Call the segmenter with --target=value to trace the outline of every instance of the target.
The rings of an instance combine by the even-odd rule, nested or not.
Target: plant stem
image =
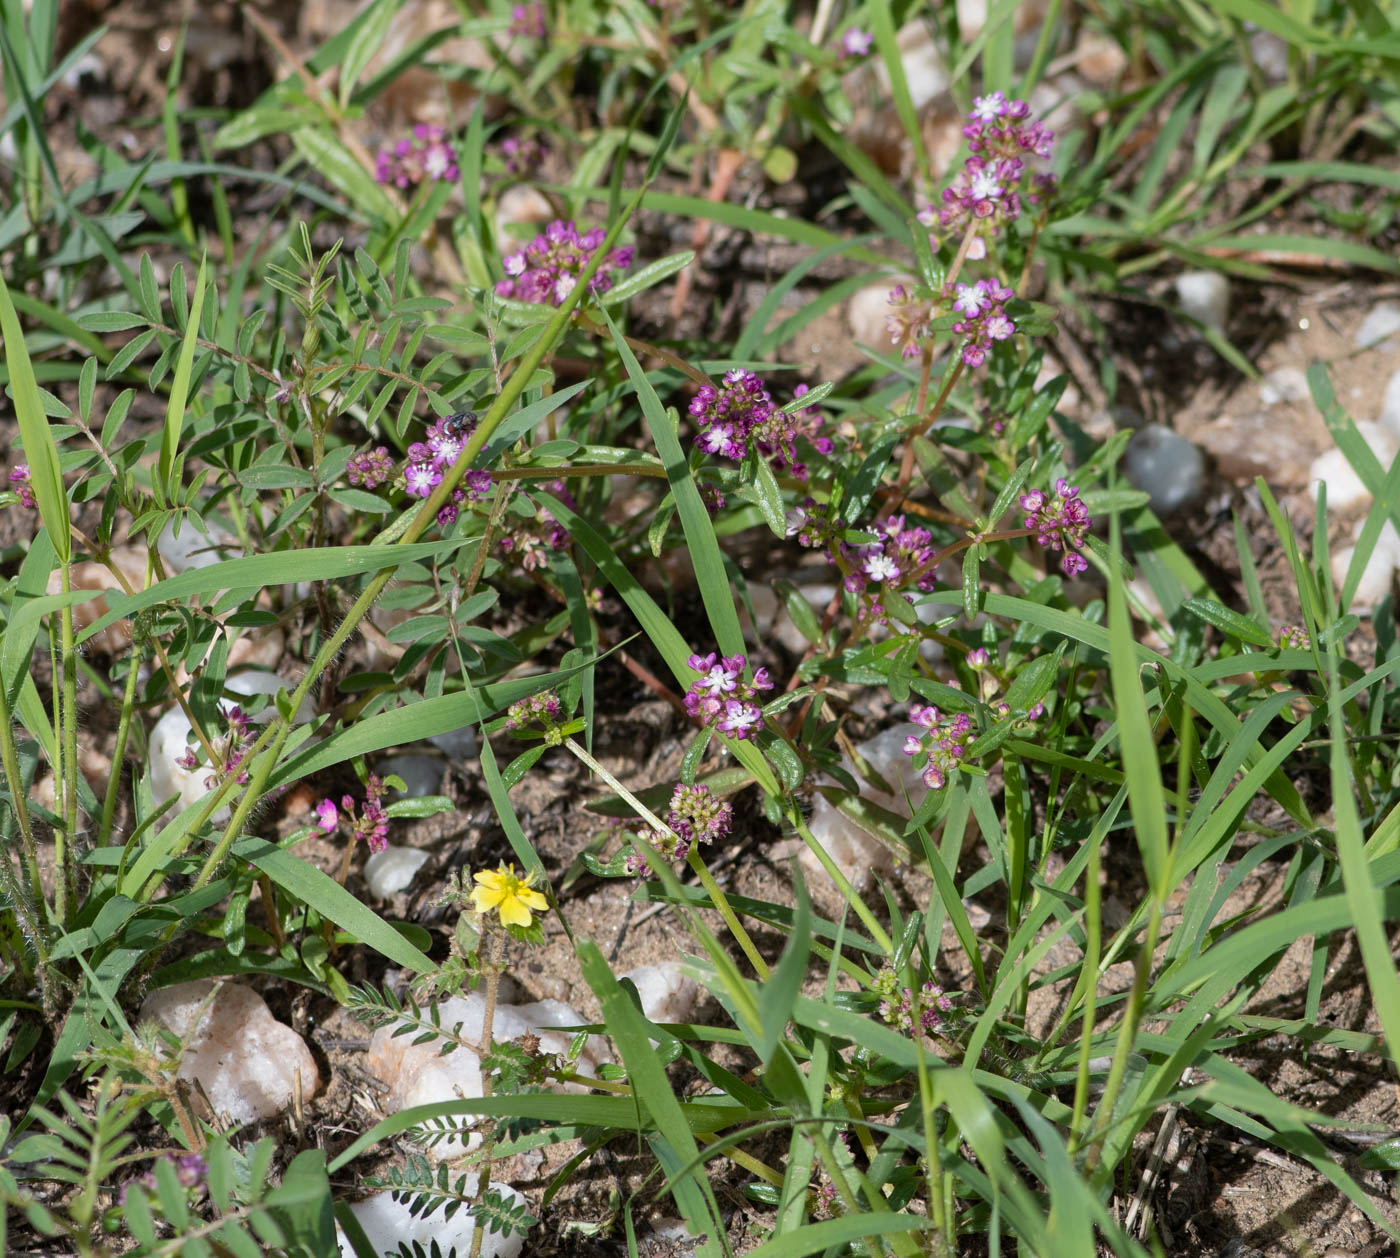
[[[491,1041],[500,975],[503,967],[506,933],[503,925],[496,929],[491,960],[485,971],[484,1010],[480,1041],[483,1051],[489,1051]],[[490,1185],[493,1141],[487,1141],[481,1163],[474,1205],[472,1239],[469,1258],[479,1258],[485,1231],[480,1211]],[[489,1071],[483,1068],[481,1072],[482,1095],[489,1098],[492,1094],[492,1083]]]
[[[55,914],[60,929],[65,929],[76,911],[76,886],[70,867],[77,827],[77,755],[76,656],[73,613],[71,604],[63,608],[60,619],[62,708],[60,728],[57,735],[61,748],[61,773],[56,765],[55,780],[61,779],[62,825],[55,832]],[[61,567],[61,592],[66,595],[72,593],[71,562],[65,561]]]
[[[703,863],[697,850],[692,846],[688,858],[688,862],[714,906],[734,936],[760,978],[765,980],[769,975],[769,970],[757,948],[730,905],[725,894]],[[564,745],[623,799],[657,832],[664,835],[673,833],[669,827],[629,791],[589,753],[572,739],[566,739]]]
[[[892,941],[861,897],[857,894],[846,876],[834,862],[823,846],[813,835],[803,819],[797,814],[792,814],[790,818],[801,837],[836,884],[842,896],[852,907],[879,948],[888,954],[893,952]]]
[[[117,797],[120,788],[121,774],[134,706],[138,674],[139,653],[133,644],[133,651],[129,660],[128,672],[112,759],[112,765],[104,798],[96,843],[99,847],[104,846],[110,836]]]

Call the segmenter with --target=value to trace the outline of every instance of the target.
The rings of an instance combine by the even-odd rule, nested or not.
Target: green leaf
[[[399,8],[401,0],[376,0],[363,15],[341,63],[339,87],[339,107],[343,112],[349,105],[356,85],[365,68],[383,44],[391,23]]]
[[[6,284],[0,275],[0,328],[16,417],[40,517],[60,562],[66,564],[72,555],[67,496],[61,475],[58,449],[41,400],[24,337]]]
[[[1192,598],[1182,604],[1183,608],[1201,620],[1242,641],[1267,649],[1273,645],[1269,635],[1251,620],[1211,600]]]
[[[799,874],[794,885],[796,900],[796,916],[782,955],[762,988],[759,1004],[761,1021],[761,1037],[758,1049],[759,1060],[767,1067],[783,1037],[793,1009],[807,975],[811,946],[810,908],[805,886]]]
[[[157,478],[153,483],[159,497],[163,493],[165,503],[174,505],[179,499],[179,487],[176,472],[176,457],[182,432],[195,352],[199,336],[200,318],[204,301],[206,264],[203,257],[196,277],[194,295],[168,400],[157,467]]]

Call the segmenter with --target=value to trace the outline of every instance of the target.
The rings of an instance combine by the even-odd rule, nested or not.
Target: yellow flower
[[[472,876],[477,884],[472,891],[475,911],[485,914],[498,909],[502,925],[528,928],[532,921],[532,912],[547,912],[548,903],[544,895],[532,887],[533,872],[523,878],[517,877],[512,863],[493,870],[478,872]]]

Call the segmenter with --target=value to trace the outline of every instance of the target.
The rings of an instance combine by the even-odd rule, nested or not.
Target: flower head
[[[1092,520],[1086,506],[1080,498],[1078,488],[1070,485],[1062,478],[1058,478],[1053,496],[1039,490],[1030,490],[1021,496],[1020,505],[1025,514],[1024,527],[1032,532],[1038,545],[1054,551],[1065,550],[1061,566],[1066,575],[1073,576],[1087,570],[1087,561],[1079,553]]]
[[[851,27],[844,32],[839,40],[838,58],[843,59],[847,57],[863,57],[869,53],[873,43],[873,36],[868,32],[856,27]]]
[[[460,176],[456,153],[442,127],[419,123],[413,128],[412,135],[380,150],[376,160],[376,178],[379,183],[407,189],[425,181],[454,181]]]
[[[533,887],[533,872],[528,873],[522,878],[515,873],[513,864],[499,866],[496,870],[479,871],[472,876],[476,885],[472,890],[473,906],[476,912],[484,914],[496,911],[503,926],[515,926],[527,929],[531,926],[534,913],[542,913],[548,910],[548,901],[544,895]]]
[[[317,825],[323,832],[328,834],[334,832],[338,825],[338,812],[335,804],[330,798],[324,798],[316,805]]]
[[[512,7],[509,34],[518,38],[545,39],[547,32],[543,4],[538,2],[525,4],[517,4]]]
[[[25,464],[16,464],[11,470],[8,476],[8,481],[11,488],[18,496],[22,506],[29,509],[36,509],[36,500],[33,490],[29,466]]]
[[[537,304],[561,306],[571,293],[579,277],[606,237],[600,228],[580,234],[573,221],[555,220],[522,249],[503,258],[502,264],[506,277],[497,283],[495,292],[501,297]],[[627,247],[615,250],[605,258],[590,282],[590,291],[596,295],[607,291],[613,286],[612,271],[626,268],[632,260],[632,249]]]

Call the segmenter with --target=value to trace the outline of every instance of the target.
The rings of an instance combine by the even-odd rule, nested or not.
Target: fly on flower
[[[477,412],[468,410],[451,414],[440,421],[443,432],[453,437],[460,439],[467,437],[475,428],[479,418]]]

